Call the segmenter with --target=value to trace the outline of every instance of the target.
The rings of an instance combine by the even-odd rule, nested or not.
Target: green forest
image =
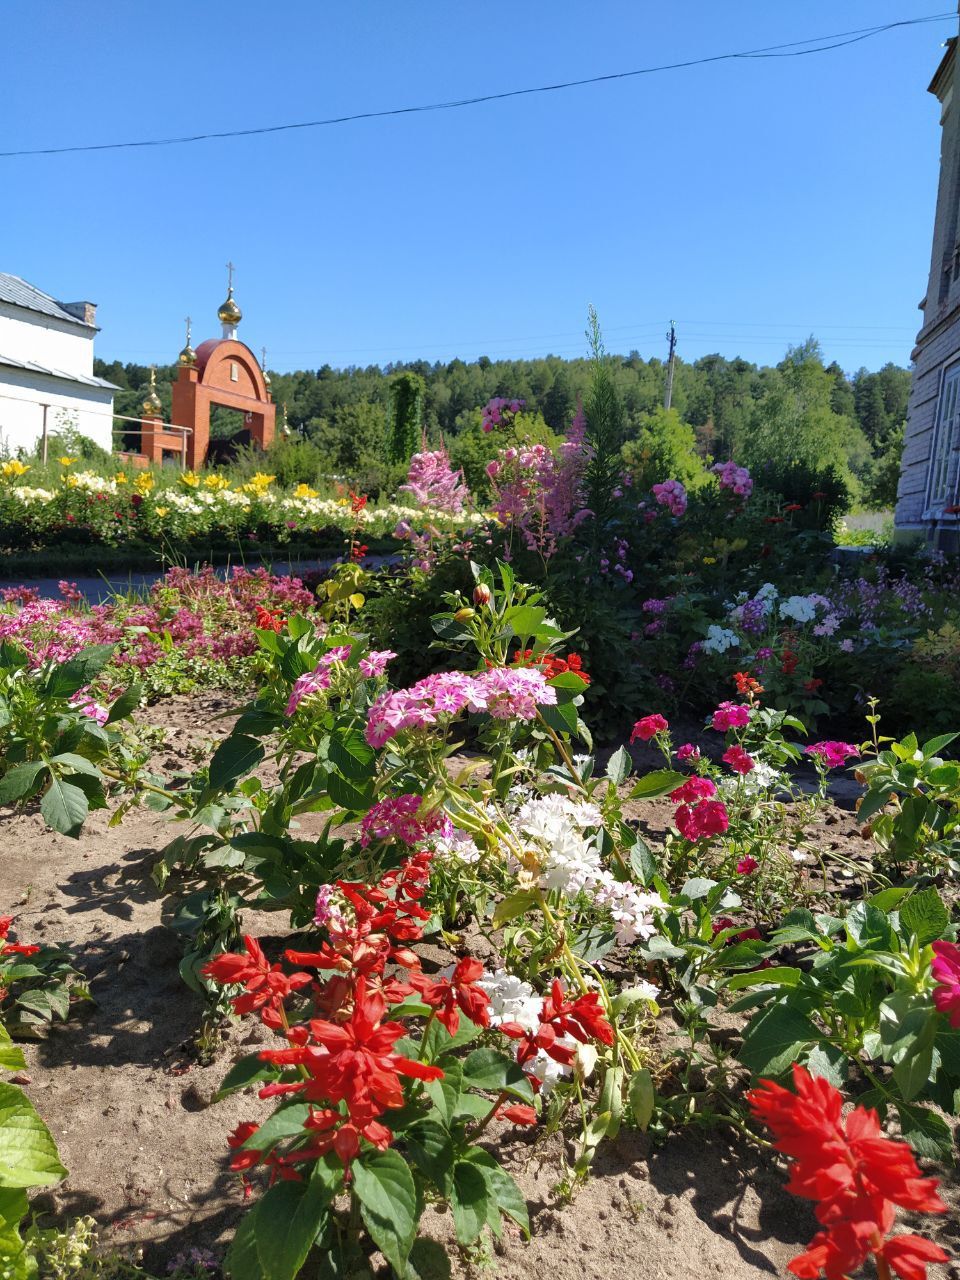
[[[895,502],[910,376],[909,370],[889,363],[876,371],[845,372],[836,362],[825,364],[819,343],[812,337],[772,367],[712,354],[690,362],[677,360],[671,411],[663,411],[666,361],[642,358],[636,351],[610,359],[623,414],[625,465],[646,484],[672,476],[694,485],[708,462],[732,458],[753,470],[769,462],[836,468],[845,478],[853,504],[882,510]],[[590,361],[549,356],[534,359],[425,362],[270,373],[272,395],[278,406],[278,423],[285,419],[297,450],[280,440],[270,467],[286,469],[285,480],[312,479],[316,474],[348,479],[373,493],[393,490],[404,467],[398,460],[389,461],[392,406],[399,395],[415,398],[429,442],[445,441],[455,464],[462,466],[473,488],[484,489],[483,467],[496,446],[480,429],[480,408],[494,396],[525,400],[516,432],[550,444],[567,427],[589,383]],[[117,384],[116,413],[136,416],[149,380],[148,366],[97,361],[95,373]],[[157,370],[158,387],[167,417],[176,364]],[[225,438],[235,430],[240,418],[225,411],[212,420],[212,438]]]

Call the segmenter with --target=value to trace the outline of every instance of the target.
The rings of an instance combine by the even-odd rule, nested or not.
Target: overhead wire
[[[562,91],[728,61],[799,57],[826,52],[858,43],[892,30],[957,18],[952,12],[920,16],[858,29],[753,49],[712,55],[652,66],[438,102],[359,112],[321,119],[157,138],[36,148],[24,148],[0,151],[1,159],[161,147],[335,126],[361,121],[453,110],[517,98]]]

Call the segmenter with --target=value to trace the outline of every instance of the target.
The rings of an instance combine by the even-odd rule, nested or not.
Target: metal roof
[[[25,362],[4,356],[0,353],[0,366],[8,367],[39,374],[92,387],[114,390],[119,389],[117,385],[99,377],[79,375],[50,368],[31,362]]]
[[[0,302],[25,308],[88,329],[96,330],[96,326],[89,324],[66,310],[53,298],[17,276],[0,272]]]

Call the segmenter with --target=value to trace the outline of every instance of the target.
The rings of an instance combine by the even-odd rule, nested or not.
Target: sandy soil
[[[251,1093],[210,1106],[211,1098],[233,1061],[247,1053],[263,1033],[248,1026],[230,1028],[215,1063],[198,1067],[187,1046],[199,1022],[200,1004],[178,977],[179,942],[161,922],[161,905],[149,877],[150,866],[170,835],[167,819],[147,811],[135,812],[113,829],[104,813],[95,814],[79,843],[47,832],[37,815],[0,810],[0,906],[15,913],[22,938],[70,944],[96,999],[41,1043],[27,1046],[26,1088],[54,1133],[70,1176],[59,1188],[38,1198],[37,1206],[58,1216],[91,1213],[109,1244],[144,1247],[147,1261],[162,1275],[171,1256],[195,1244],[223,1252],[245,1207],[239,1182],[226,1168],[226,1136],[242,1119],[255,1119],[270,1108]],[[554,1195],[562,1164],[563,1139],[512,1134],[505,1154],[529,1201],[534,1240],[528,1244],[511,1231],[483,1266],[452,1254],[453,1275],[597,1280],[628,1276],[697,1280],[716,1274],[732,1279],[778,1274],[816,1229],[807,1207],[783,1192],[783,1170],[747,1143],[703,1131],[678,1134],[653,1149],[642,1136],[627,1130],[600,1148],[593,1176],[569,1204]],[[144,717],[167,728],[168,738],[157,764],[168,769],[186,766],[190,751],[224,732],[223,699],[209,697],[155,707]],[[859,839],[850,813],[835,807],[822,819],[822,841],[853,852]],[[960,1214],[953,1213],[932,1232],[949,1252],[960,1257]],[[286,922],[275,915],[246,918],[249,930],[267,937],[281,933]],[[436,1241],[449,1242],[449,1217],[428,1209],[423,1226]],[[650,831],[666,825],[669,810],[652,803],[638,814]],[[960,1280],[960,1267],[933,1268],[930,1275]],[[947,1189],[954,1206],[958,1202],[955,1176]]]

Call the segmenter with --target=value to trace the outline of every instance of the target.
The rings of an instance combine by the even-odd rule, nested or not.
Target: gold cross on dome
[[[189,315],[185,317],[186,331],[186,345],[189,346],[191,339],[191,318]]]
[[[267,352],[265,347],[261,347],[261,367],[265,369],[266,367],[266,358]]]
[[[233,274],[235,270],[235,265],[229,261],[226,265],[228,272],[228,291],[232,291],[233,285],[232,283],[233,279]]]

